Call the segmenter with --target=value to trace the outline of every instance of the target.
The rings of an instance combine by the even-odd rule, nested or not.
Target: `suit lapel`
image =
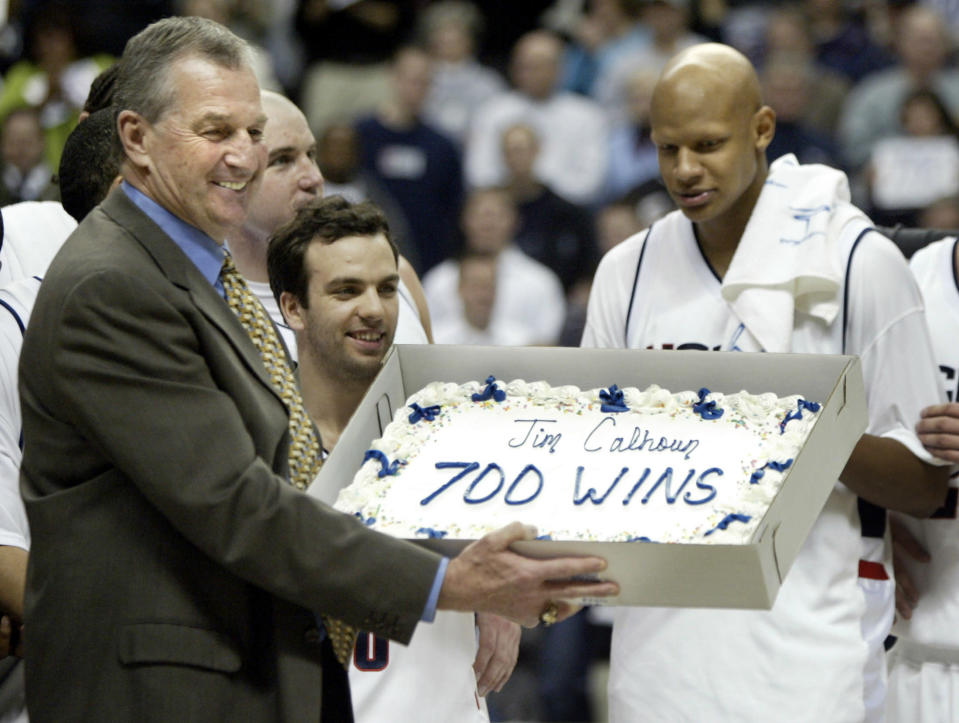
[[[133,203],[121,189],[110,194],[101,206],[104,212],[130,233],[135,240],[140,243],[171,283],[187,291],[200,312],[215,326],[220,329],[224,336],[248,368],[282,404],[281,398],[274,387],[264,366],[260,355],[246,331],[225,301],[169,236]]]

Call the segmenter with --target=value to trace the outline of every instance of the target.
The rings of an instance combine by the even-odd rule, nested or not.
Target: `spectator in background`
[[[421,119],[431,79],[431,62],[429,56],[419,48],[407,47],[399,51],[393,61],[390,74],[390,96],[376,114],[360,119],[356,125],[360,141],[362,165],[366,172],[378,181],[403,212],[409,225],[411,237],[400,248],[421,275],[449,256],[454,243],[453,233],[462,199],[462,169],[459,150],[451,140]]]
[[[39,115],[36,109],[27,107],[15,110],[4,119],[0,133],[0,155],[2,159],[0,198],[0,205],[8,205],[16,202],[37,200],[49,192],[52,175],[51,169],[44,159],[44,137]]]
[[[580,277],[591,274],[597,259],[592,217],[585,209],[563,199],[537,177],[534,168],[540,149],[540,141],[533,129],[524,123],[508,127],[502,138],[502,149],[508,173],[507,188],[513,197],[519,216],[519,225],[515,235],[515,243],[524,253],[548,267],[558,276],[567,292]]]
[[[589,96],[593,93],[596,78],[621,56],[645,48],[651,41],[649,29],[640,21],[643,0],[590,0],[585,11],[573,28],[573,40],[566,49],[563,66],[561,85],[563,89]]]
[[[641,185],[659,177],[657,150],[649,135],[649,108],[652,89],[658,76],[658,71],[642,68],[633,71],[626,80],[627,120],[611,130],[608,155],[608,166],[603,197],[606,202],[619,198]]]
[[[891,226],[897,224],[912,226],[917,224],[920,210],[939,198],[956,194],[959,190],[959,129],[941,99],[931,90],[921,88],[908,94],[904,100],[900,112],[899,124],[902,130],[899,134],[879,140],[873,147],[869,165],[863,174],[868,184],[870,215],[877,224]]]
[[[350,2],[323,0],[299,0],[293,25],[303,45],[307,66],[301,90],[303,110],[314,133],[320,134],[331,120],[344,117],[353,119],[376,108],[389,98],[389,61],[408,38],[415,16],[414,4],[397,0],[358,0]]]
[[[333,121],[324,130],[319,138],[317,148],[317,163],[323,175],[325,192],[329,196],[340,195],[352,203],[358,203],[368,199],[381,208],[388,218],[394,240],[404,256],[415,255],[415,249],[410,248],[411,236],[405,214],[382,186],[377,179],[363,169],[358,132],[353,124],[343,121]]]
[[[850,5],[842,0],[803,0],[803,10],[810,24],[817,62],[839,74],[852,83],[857,83],[870,74],[884,69],[895,60],[872,35],[862,16],[853,15]]]
[[[959,196],[953,195],[935,201],[921,211],[918,218],[917,227],[921,228],[959,231]]]
[[[614,246],[645,228],[650,223],[643,223],[634,203],[621,199],[601,207],[596,215],[595,224],[598,252],[600,258]],[[595,265],[590,267],[589,275],[582,278],[567,292],[567,311],[558,343],[561,346],[575,347],[580,345],[586,321],[586,313]]]
[[[787,4],[777,8],[768,16],[763,37],[762,61],[757,66],[763,69],[775,60],[794,63],[806,69],[804,84],[808,88],[807,95],[816,101],[804,104],[798,117],[803,126],[829,137],[831,142],[835,134],[842,105],[851,83],[847,78],[819,61],[816,56],[810,20],[799,6]]]
[[[808,107],[817,105],[814,84],[816,70],[808,56],[782,53],[767,58],[761,74],[761,81],[766,103],[776,112],[776,133],[766,151],[768,159],[773,160],[788,153],[794,154],[801,163],[820,163],[839,167],[838,150],[830,137],[807,124],[804,113]]]
[[[99,55],[88,58],[79,58],[75,33],[75,19],[69,6],[61,3],[50,3],[28,31],[25,58],[12,66],[5,75],[0,100],[0,121],[16,109],[27,107],[36,108],[44,131],[45,159],[51,168],[56,168],[67,136],[75,125],[93,79],[114,60],[109,56]]]
[[[420,19],[421,34],[424,38],[426,47],[433,61],[433,74],[429,92],[423,109],[424,119],[461,145],[465,143],[472,118],[485,102],[505,89],[505,83],[497,72],[479,63],[475,57],[477,40],[483,28],[483,17],[473,3],[457,0],[443,0],[427,6]]]
[[[691,31],[691,17],[690,0],[653,0],[644,4],[640,21],[652,31],[651,43],[632,52],[624,53],[597,78],[594,88],[593,96],[601,105],[614,123],[623,122],[627,116],[627,90],[628,80],[637,69],[650,70],[658,75],[669,58],[679,51],[708,39]]]
[[[449,344],[498,346],[522,346],[532,344],[534,339],[528,330],[515,323],[508,317],[501,317],[494,322],[493,312],[496,305],[497,289],[498,260],[497,255],[468,251],[458,261],[458,283],[456,289],[462,308],[461,314],[446,317],[442,324],[436,326],[434,332],[436,343]]]
[[[236,18],[239,4],[236,0],[177,0],[177,15],[202,17],[213,20],[238,33]],[[281,88],[275,72],[271,56],[264,48],[254,43],[248,38],[253,57],[252,66],[260,88],[266,90],[279,91]]]
[[[597,238],[600,252],[603,256],[612,248],[649,225],[643,223],[632,204],[622,201],[617,201],[606,205],[598,211],[596,220]]]
[[[548,268],[526,255],[513,243],[518,222],[516,207],[509,192],[502,188],[485,188],[472,191],[465,202],[462,218],[466,252],[496,257],[496,300],[491,323],[496,327],[517,326],[523,329],[532,344],[555,344],[566,312],[562,286],[557,276]],[[457,260],[448,259],[423,276],[423,285],[433,322],[435,340],[440,343],[439,329],[457,324],[463,313],[463,306],[457,290],[460,276]]]
[[[914,4],[901,12],[895,37],[899,61],[895,66],[867,77],[853,88],[843,107],[839,127],[840,148],[850,169],[860,169],[865,165],[876,141],[901,132],[900,113],[903,102],[909,92],[918,88],[927,88],[936,92],[952,114],[959,112],[959,70],[949,66],[949,55],[952,49],[952,44],[941,17],[934,9]]]
[[[595,201],[601,189],[606,167],[607,124],[602,110],[592,101],[572,93],[556,90],[563,45],[557,36],[545,31],[534,31],[523,36],[515,46],[512,59],[511,74],[515,89],[492,98],[476,115],[465,150],[465,172],[467,183],[475,188],[505,183],[507,173],[501,150],[502,132],[511,125],[522,122],[534,128],[543,144],[536,166],[536,175],[567,200],[579,204],[588,204]]]

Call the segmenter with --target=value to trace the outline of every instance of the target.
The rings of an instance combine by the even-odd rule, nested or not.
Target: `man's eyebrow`
[[[269,157],[271,160],[280,155],[296,152],[293,146],[286,145],[288,146],[282,146],[278,148],[271,149],[269,153]]]
[[[357,277],[340,276],[329,280],[325,285],[327,288],[330,287],[341,284],[355,284],[362,285],[367,283],[367,280]],[[394,273],[380,279],[375,283],[392,282],[398,282],[400,277],[398,273]]]
[[[211,111],[201,116],[196,122],[196,125],[201,125],[207,123],[219,123],[230,122],[233,120],[229,114]],[[262,114],[256,118],[252,125],[265,126],[268,120],[266,114]]]

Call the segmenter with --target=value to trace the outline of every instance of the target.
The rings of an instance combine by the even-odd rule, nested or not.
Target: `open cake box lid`
[[[749,544],[688,544],[538,540],[514,544],[514,550],[532,557],[588,554],[602,556],[609,562],[604,577],[618,581],[622,592],[615,598],[583,602],[600,604],[771,609],[781,584],[868,422],[859,358],[852,356],[793,354],[526,347],[522,348],[439,345],[395,345],[308,493],[332,505],[340,489],[350,484],[372,440],[377,439],[410,395],[434,381],[463,383],[492,375],[501,380],[545,381],[555,386],[572,384],[584,389],[613,385],[643,389],[653,383],[674,391],[704,388],[728,394],[745,390],[754,394],[772,392],[780,396],[796,394],[823,404],[818,418]],[[456,555],[470,540],[426,539],[415,541],[449,555]]]

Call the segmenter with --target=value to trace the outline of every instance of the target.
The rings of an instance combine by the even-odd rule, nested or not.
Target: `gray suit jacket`
[[[25,443],[21,480],[32,536],[25,605],[28,706],[32,721],[319,721],[322,670],[312,609],[322,611],[375,633],[407,643],[422,612],[440,559],[435,554],[375,533],[286,484],[288,435],[287,410],[274,392],[254,346],[227,305],[177,246],[121,192],[115,192],[82,222],[52,264],[42,286],[24,342],[19,369]]]

